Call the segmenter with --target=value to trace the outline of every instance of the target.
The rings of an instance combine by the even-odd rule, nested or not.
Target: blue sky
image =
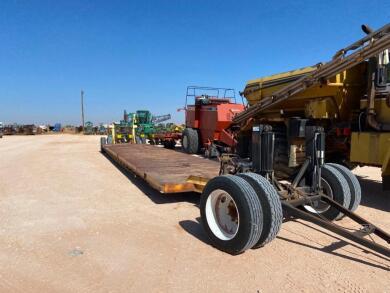
[[[150,109],[154,114],[172,113],[175,121],[183,120],[183,114],[175,111],[183,105],[186,85],[233,87],[237,92],[243,89],[247,80],[328,60],[335,51],[362,36],[360,25],[365,22],[376,29],[389,21],[390,2],[386,1],[228,1],[174,1],[143,1],[31,0],[1,0],[0,8],[0,122],[80,124],[80,88],[85,90],[86,119],[95,123],[119,120],[124,110]]]

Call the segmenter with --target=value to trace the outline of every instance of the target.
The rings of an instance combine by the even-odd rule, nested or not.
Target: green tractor
[[[135,114],[135,135],[136,143],[141,144],[145,144],[148,138],[152,143],[156,130],[156,125],[171,118],[170,114],[158,116],[153,116],[150,111],[146,110],[137,110]]]

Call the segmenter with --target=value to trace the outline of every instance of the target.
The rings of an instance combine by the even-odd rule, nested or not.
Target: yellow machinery
[[[307,124],[318,125],[324,127],[326,135],[326,161],[341,163],[349,167],[360,165],[382,166],[383,187],[390,190],[390,58],[389,54],[390,42],[390,24],[374,32],[366,26],[361,26],[367,36],[355,43],[337,52],[331,61],[326,63],[252,80],[248,82],[242,94],[248,100],[248,109],[236,116],[234,123],[245,125],[248,129],[252,125],[249,121],[257,121],[269,123],[276,129],[276,148],[275,163],[280,166],[279,171],[289,174],[305,160],[305,143],[303,138],[288,136],[291,129],[302,127]]]
[[[119,122],[115,122],[111,125],[110,126],[110,132],[111,132],[108,136],[107,141],[109,144],[126,143],[136,143],[136,127],[137,129],[136,121],[136,115],[135,113],[131,113],[127,114],[125,110],[124,113],[124,119]]]

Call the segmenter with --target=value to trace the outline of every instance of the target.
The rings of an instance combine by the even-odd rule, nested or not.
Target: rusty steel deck
[[[109,157],[136,175],[142,178],[154,188],[162,193],[194,192],[200,192],[208,180],[218,175],[219,169],[219,163],[208,159],[187,154],[177,151],[151,145],[141,144],[115,144],[113,145],[104,145],[103,150]]]

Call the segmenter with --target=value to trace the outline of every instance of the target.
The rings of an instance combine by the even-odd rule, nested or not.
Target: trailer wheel
[[[253,248],[258,248],[263,246],[272,241],[277,235],[280,229],[282,222],[283,218],[283,214],[281,202],[278,193],[268,180],[262,176],[258,174],[254,173],[243,173],[238,175],[240,177],[246,180],[252,187],[256,192],[260,202],[262,208],[263,214],[263,229],[260,238]]]
[[[351,195],[351,201],[349,206],[349,210],[354,211],[357,209],[360,204],[361,200],[361,189],[360,184],[358,180],[354,174],[346,167],[339,164],[333,163],[328,163],[327,165],[334,167],[336,169],[343,175],[347,182],[350,189]]]
[[[190,128],[186,128],[183,132],[182,139],[182,147],[185,152],[191,154],[195,154],[199,152],[199,137],[198,132],[194,129]]]
[[[263,228],[263,214],[260,202],[254,190],[249,183],[242,178],[232,175],[224,175],[213,178],[209,181],[205,187],[201,196],[200,205],[200,210],[203,227],[210,238],[213,245],[217,248],[231,254],[239,254],[252,247],[258,242]]]
[[[339,171],[333,167],[326,164],[321,167],[322,178],[321,182],[325,195],[326,195],[346,208],[348,208],[350,204],[351,199],[351,195],[349,187],[347,182],[343,175]],[[322,201],[318,201],[315,205],[305,205],[304,208],[308,211],[312,213],[318,214],[326,218],[331,221],[340,219],[345,215],[337,210],[337,209]]]

